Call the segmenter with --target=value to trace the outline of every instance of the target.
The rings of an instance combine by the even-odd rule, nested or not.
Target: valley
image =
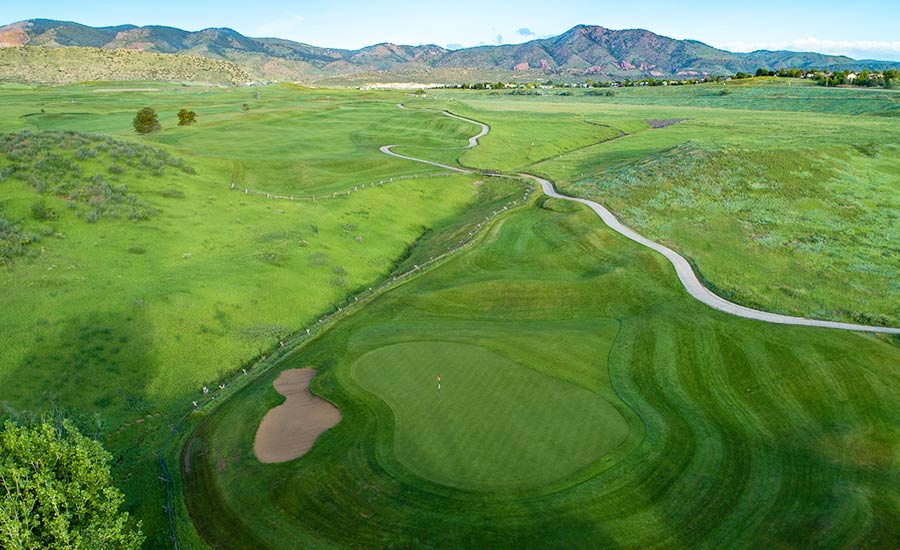
[[[725,54],[701,43],[581,24],[563,35],[510,45],[458,49],[384,44],[360,50],[327,49],[279,39],[251,39],[227,28],[190,32],[168,27],[96,27],[35,20],[0,29],[0,40],[22,42],[0,50],[0,106],[0,418],[19,424],[65,420],[109,451],[112,482],[124,494],[123,508],[150,548],[889,548],[900,540],[900,233],[900,97],[892,88],[824,87],[809,79],[763,76],[675,86],[537,87],[541,94],[517,94],[514,89],[363,89],[338,85],[383,70],[387,81],[444,70],[509,75],[524,61],[533,69],[551,54],[554,74],[582,79],[596,62],[608,80],[687,70],[731,71],[761,64],[761,54]],[[654,67],[612,66],[643,47],[660,54]],[[717,60],[690,67],[675,54],[688,46]],[[597,45],[625,40],[631,53],[601,59]],[[850,68],[855,60],[817,54],[806,61]],[[156,119],[142,133],[138,113],[148,107]],[[44,77],[17,79],[18,65]]]

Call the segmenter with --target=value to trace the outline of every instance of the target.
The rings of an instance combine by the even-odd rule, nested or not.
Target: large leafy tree
[[[111,457],[98,442],[81,435],[70,422],[65,421],[58,427],[45,422],[30,428],[7,422],[0,433],[0,548],[11,550],[54,549],[139,549],[143,539],[139,523],[135,529],[130,526],[128,512],[119,512],[124,497],[111,483],[109,464]]]
[[[139,110],[133,121],[133,126],[138,133],[147,134],[161,129],[157,114],[153,108],[149,107],[145,107]]]

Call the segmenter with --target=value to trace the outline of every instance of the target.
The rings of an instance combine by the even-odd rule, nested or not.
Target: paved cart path
[[[900,328],[876,326],[828,321],[778,314],[752,309],[729,301],[715,294],[702,284],[687,260],[676,252],[639,234],[619,221],[611,212],[602,205],[592,200],[567,196],[556,191],[553,184],[548,180],[534,175],[522,173],[517,176],[537,181],[545,195],[554,198],[584,204],[596,213],[611,229],[628,238],[665,256],[672,264],[680,281],[689,294],[699,301],[717,310],[737,316],[760,321],[778,324],[806,326],[875,333],[900,334]],[[462,173],[493,175],[476,170],[458,167],[396,153],[391,150],[399,145],[387,145],[380,148],[383,153],[399,158]],[[461,149],[473,148],[478,145],[478,140],[490,131],[489,125],[453,114],[447,111],[441,111],[442,115],[479,126],[482,131],[469,139],[469,143]],[[397,105],[402,109],[408,109],[401,104]]]

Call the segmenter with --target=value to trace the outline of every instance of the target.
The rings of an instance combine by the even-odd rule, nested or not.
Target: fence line
[[[451,177],[458,174],[440,173],[438,174],[404,175],[358,185],[345,190],[337,191],[330,194],[318,195],[307,195],[303,196],[293,195],[284,195],[241,187],[236,184],[234,174],[232,175],[231,190],[236,190],[243,193],[260,196],[264,196],[268,199],[295,201],[312,201],[332,199],[341,196],[348,196],[352,193],[371,188],[398,181],[413,179],[443,177]]]
[[[156,453],[162,473],[161,479],[166,485],[166,490],[167,502],[165,508],[169,520],[170,528],[170,536],[175,550],[179,549],[175,525],[173,501],[172,497],[174,492],[172,479],[168,471],[164,458],[161,453]]]

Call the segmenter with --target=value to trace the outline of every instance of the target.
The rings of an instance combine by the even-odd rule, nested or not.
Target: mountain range
[[[592,25],[579,25],[558,36],[512,45],[483,46],[453,50],[434,45],[409,46],[384,43],[353,50],[320,47],[278,38],[250,38],[228,28],[212,28],[193,32],[171,27],[122,25],[109,27],[92,27],[76,23],[43,19],[32,19],[0,27],[0,47],[21,49],[74,47],[107,50],[128,50],[160,54],[201,57],[224,62],[230,78],[245,74],[253,80],[286,80],[312,83],[337,79],[367,79],[386,82],[413,78],[430,82],[453,82],[480,77],[520,79],[555,77],[561,79],[590,78],[597,80],[656,77],[669,78],[733,74],[739,71],[752,72],[761,67],[773,69],[794,67],[845,70],[900,68],[900,62],[857,60],[846,57],[809,52],[763,51],[736,53],[714,48],[696,40],[678,40],[658,35],[646,30],[614,30]],[[4,63],[0,49],[0,68]]]

